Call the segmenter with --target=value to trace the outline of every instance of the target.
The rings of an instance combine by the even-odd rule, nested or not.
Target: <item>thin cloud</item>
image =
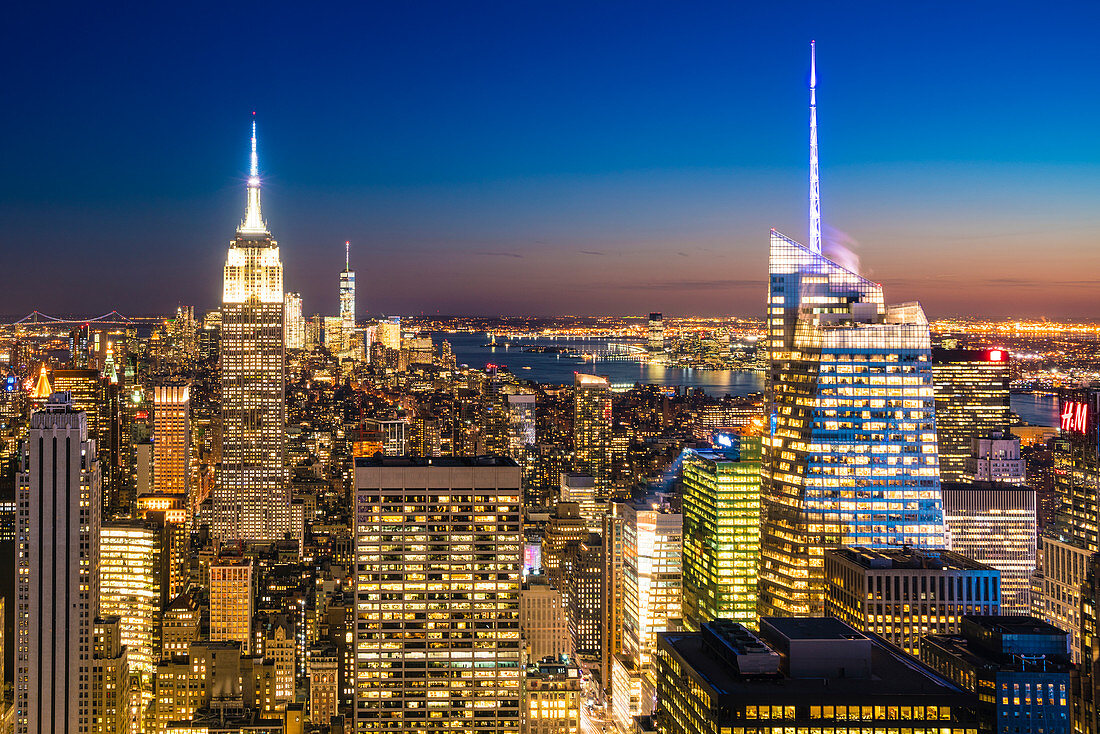
[[[515,252],[499,251],[477,251],[473,254],[484,256],[490,256],[509,257],[523,259],[523,255]]]

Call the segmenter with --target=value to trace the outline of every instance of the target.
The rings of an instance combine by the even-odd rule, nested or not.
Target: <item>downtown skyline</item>
[[[1091,317],[1091,271],[1100,261],[1088,236],[1097,229],[1098,146],[1089,133],[1097,104],[1085,75],[1098,56],[1081,31],[1095,10],[1074,6],[1060,19],[984,16],[977,5],[958,19],[985,24],[962,42],[939,24],[933,8],[911,17],[909,34],[886,33],[886,16],[810,12],[754,39],[748,31],[777,20],[754,10],[743,28],[725,27],[729,15],[700,6],[623,18],[604,6],[579,28],[577,8],[504,18],[488,11],[461,20],[490,39],[478,49],[450,37],[441,7],[430,21],[397,13],[376,17],[367,35],[421,30],[404,48],[395,39],[355,52],[303,29],[299,55],[275,54],[253,71],[254,87],[241,91],[238,59],[158,58],[140,72],[127,68],[124,48],[149,50],[144,40],[98,50],[87,67],[61,78],[63,60],[80,52],[83,38],[14,82],[41,86],[44,105],[4,124],[7,139],[22,142],[9,157],[0,209],[1,235],[10,266],[30,275],[0,297],[0,310],[164,312],[181,303],[216,304],[216,273],[247,169],[239,134],[253,107],[258,111],[267,219],[281,235],[288,289],[302,292],[305,313],[334,313],[342,242],[351,240],[351,267],[359,272],[359,313],[595,314],[758,315],[767,289],[764,238],[770,227],[806,239],[806,43],[818,39],[823,239],[851,243],[864,275],[885,285],[897,300],[921,299],[930,315]],[[101,41],[149,18],[98,18]],[[138,113],[121,98],[161,74]],[[79,115],[60,115],[49,98],[67,90]],[[662,23],[672,24],[659,49],[644,45]],[[616,18],[624,21],[613,39],[596,33]],[[66,18],[59,33],[75,35],[76,18]],[[176,33],[165,57],[186,37]]]

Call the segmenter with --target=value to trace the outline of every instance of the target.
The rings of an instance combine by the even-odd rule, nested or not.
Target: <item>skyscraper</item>
[[[190,408],[189,385],[176,383],[157,385],[154,389],[154,418],[153,493],[179,497],[186,502],[190,480]]]
[[[213,494],[214,533],[223,540],[268,541],[280,538],[289,524],[289,487],[284,466],[285,403],[284,314],[283,270],[277,245],[261,216],[259,175],[255,128],[253,121],[250,175],[248,180],[246,215],[230,245],[224,275],[221,336],[222,464]]]
[[[361,342],[357,351],[355,347],[355,273],[350,267],[350,242],[345,242],[345,269],[340,273],[339,284],[339,309],[342,333],[344,342],[342,351],[345,357],[356,358],[361,357]]]
[[[286,349],[304,349],[306,345],[305,332],[305,321],[302,311],[302,298],[300,293],[285,293],[284,303],[285,323],[284,329]]]
[[[610,383],[607,377],[580,373],[576,373],[574,387],[574,468],[576,472],[589,474],[595,477],[597,491],[599,499],[606,499],[609,493],[611,454],[611,432],[612,406]]]
[[[170,530],[161,521],[141,520],[115,521],[103,524],[101,532],[100,609],[102,615],[119,617],[120,643],[128,648],[129,668],[140,675],[150,691],[160,652],[157,636],[160,626],[160,617],[167,601]]]
[[[100,545],[100,473],[94,442],[89,440],[85,413],[74,411],[66,393],[56,393],[49,398],[43,410],[32,415],[17,491],[16,630],[15,682],[16,730],[20,734],[35,734],[46,731],[73,732],[87,731],[90,723],[92,656],[94,621],[98,613]]]
[[[461,731],[476,734],[518,734],[520,729],[521,673],[520,604],[522,555],[520,469],[510,458],[433,458],[377,457],[355,459],[354,539],[356,612],[355,653],[355,732],[426,732]]]
[[[663,314],[660,312],[650,312],[648,319],[647,347],[650,352],[663,352],[665,345]]]
[[[811,247],[806,247],[772,230],[767,325],[768,369],[766,387],[770,425],[762,456],[762,523],[759,608],[762,616],[820,615],[822,607],[824,549],[844,545],[941,547],[944,539],[937,456],[929,325],[917,302],[885,307],[881,286],[820,254],[820,208],[816,192],[816,130],[812,136]]]
[[[1010,379],[1008,353],[1000,349],[932,349],[932,369],[934,384],[938,447],[941,481],[962,482],[966,474],[967,459],[972,455],[972,440],[1006,432],[1010,422],[1009,389]]]
[[[247,653],[252,647],[251,627],[256,589],[252,560],[244,557],[225,557],[212,562],[210,566],[210,598],[209,607],[210,627],[209,638],[211,642],[240,641],[242,650]]]
[[[693,630],[701,629],[703,623],[717,619],[728,619],[755,628],[757,600],[757,569],[759,557],[760,479],[761,438],[745,436],[739,439],[737,447],[726,450],[685,450],[683,454],[683,615],[686,627]]]

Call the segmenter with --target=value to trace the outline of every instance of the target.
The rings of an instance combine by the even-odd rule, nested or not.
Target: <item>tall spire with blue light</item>
[[[238,234],[269,234],[266,225],[261,216],[260,195],[260,181],[258,163],[256,132],[255,111],[253,113],[251,144],[250,172],[247,184],[247,206],[245,218],[238,229]]]
[[[810,110],[810,218],[809,247],[813,252],[820,253],[822,249],[818,151],[816,96],[816,61],[815,42],[811,40]]]

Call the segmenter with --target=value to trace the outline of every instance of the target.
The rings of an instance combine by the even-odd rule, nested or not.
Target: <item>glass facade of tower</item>
[[[767,328],[769,367],[766,385],[770,423],[762,457],[762,524],[759,609],[763,616],[819,615],[823,607],[823,561],[825,548],[845,545],[943,547],[944,527],[939,481],[929,325],[918,303],[884,306],[881,286],[772,230]]]
[[[339,286],[339,297],[340,319],[342,332],[343,346],[342,350],[346,356],[357,357],[362,355],[355,354],[355,272],[348,266],[340,273]]]
[[[683,611],[685,626],[698,631],[703,623],[717,619],[730,619],[755,628],[757,607],[757,567],[759,558],[760,478],[761,439],[757,437],[741,437],[738,448],[726,450],[685,450],[682,456],[683,488]]]

